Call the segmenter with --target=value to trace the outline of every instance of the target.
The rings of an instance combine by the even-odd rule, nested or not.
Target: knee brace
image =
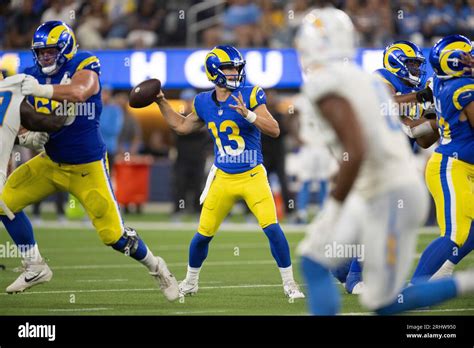
[[[124,232],[122,236],[115,244],[111,245],[114,249],[123,253],[128,256],[133,256],[136,252],[139,246],[140,238],[135,230],[129,227],[125,227]]]

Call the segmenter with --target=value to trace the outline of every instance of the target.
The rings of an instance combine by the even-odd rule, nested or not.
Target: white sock
[[[291,264],[289,267],[283,268],[279,267],[279,269],[283,283],[284,284],[290,281],[294,281],[292,266]]]
[[[157,270],[158,263],[155,257],[151,251],[147,248],[147,253],[145,257],[141,260],[138,261],[143,264],[146,268],[147,267],[150,272],[156,272]]]
[[[199,274],[201,269],[201,267],[196,268],[190,267],[188,264],[187,270],[186,281],[191,282],[189,283],[194,283],[198,282],[199,278]]]
[[[474,272],[472,271],[465,271],[463,272],[457,272],[453,277],[454,281],[456,282],[457,288],[457,294],[459,295],[463,295],[469,293],[474,292]]]
[[[22,256],[27,263],[31,263],[36,264],[41,262],[42,258],[37,244],[34,245],[34,246],[27,249],[22,247],[19,248],[21,256]]]
[[[449,260],[447,260],[440,268],[430,279],[431,280],[433,280],[450,276],[452,275],[454,270],[455,264],[453,263]]]

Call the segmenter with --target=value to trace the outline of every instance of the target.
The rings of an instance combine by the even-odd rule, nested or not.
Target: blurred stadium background
[[[381,67],[383,47],[396,39],[409,39],[428,49],[439,37],[458,32],[472,38],[474,31],[474,0],[468,0],[336,0],[332,1],[302,0],[285,1],[211,0],[206,1],[184,0],[168,1],[148,0],[0,0],[0,67],[7,75],[15,73],[32,64],[32,55],[29,50],[32,34],[40,23],[50,20],[61,20],[73,26],[81,49],[94,51],[101,61],[104,109],[102,116],[102,131],[107,144],[118,199],[127,213],[158,213],[176,220],[194,221],[199,208],[198,197],[212,161],[212,144],[206,132],[183,137],[177,136],[169,130],[155,105],[142,109],[130,109],[127,96],[131,87],[148,78],[157,77],[163,81],[166,94],[178,111],[184,114],[188,113],[195,93],[213,86],[207,81],[202,64],[206,50],[218,44],[229,43],[243,49],[246,60],[248,81],[264,87],[269,95],[269,108],[278,120],[283,131],[279,140],[264,138],[263,147],[267,167],[271,173],[271,183],[278,199],[280,217],[288,222],[302,222],[296,214],[299,192],[305,179],[299,177],[301,162],[299,155],[302,143],[297,127],[297,107],[294,102],[301,80],[296,54],[291,47],[296,29],[302,16],[310,7],[331,4],[346,11],[352,18],[360,34],[360,48],[356,61],[369,71]],[[43,208],[43,216],[38,205],[33,208],[34,223],[41,223],[40,217],[55,220],[54,210],[64,222],[64,214],[81,218],[81,213],[71,199],[59,195],[49,199]],[[12,166],[20,165],[34,155],[18,147]],[[310,202],[317,205],[320,201],[320,185],[315,181],[311,186]],[[419,152],[421,174],[428,154]],[[431,215],[428,225],[435,223]]]

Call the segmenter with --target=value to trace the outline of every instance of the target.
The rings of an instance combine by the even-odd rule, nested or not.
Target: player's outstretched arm
[[[186,116],[181,115],[174,110],[168,102],[165,97],[163,91],[160,91],[155,102],[158,105],[163,116],[170,127],[173,130],[180,135],[184,135],[192,133],[200,130],[204,126],[204,122],[193,112]]]
[[[405,94],[401,94],[397,95],[395,90],[393,86],[387,84],[387,86],[391,92],[392,95],[395,102],[399,104],[408,103],[418,103],[433,102],[433,95],[432,90],[429,84],[423,89],[419,91]]]
[[[417,144],[423,148],[428,148],[434,144],[439,139],[439,135],[437,123],[436,119],[427,119],[423,117],[416,120],[412,120],[407,117],[401,117],[401,121],[403,124],[403,129],[406,134],[412,139],[416,139]]]
[[[236,101],[236,105],[228,105],[235,110],[241,115],[248,121],[253,124],[263,133],[271,137],[276,138],[280,135],[280,130],[278,122],[276,121],[268,110],[265,104],[261,104],[253,111],[248,110],[246,106],[241,93],[239,91],[239,96],[230,95]]]
[[[62,128],[67,118],[63,117],[54,116],[37,112],[34,109],[27,101],[26,97],[21,104],[20,109],[21,125],[25,128],[31,131],[42,132],[53,132],[57,131]]]
[[[84,102],[92,96],[98,93],[100,88],[98,75],[96,72],[89,70],[80,70],[74,74],[69,84],[57,84],[53,85],[47,84],[40,84],[33,76],[27,75],[22,84],[22,95],[32,95],[36,97],[41,97],[61,101],[66,100],[70,102]]]
[[[325,118],[334,130],[342,145],[346,156],[345,160],[341,160],[340,169],[336,179],[336,184],[331,194],[338,202],[343,202],[349,193],[356,179],[366,151],[366,146],[361,127],[351,106],[347,100],[337,95],[328,95],[319,100],[318,105],[323,117]]]

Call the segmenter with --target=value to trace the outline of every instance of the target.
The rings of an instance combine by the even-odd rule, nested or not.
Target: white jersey
[[[314,110],[313,114],[319,125],[318,136],[324,141],[339,162],[350,159],[350,154],[343,154],[343,148],[331,126],[321,117],[317,105],[318,100],[328,94],[334,94],[345,98],[350,103],[361,126],[366,144],[367,151],[353,189],[363,197],[368,198],[398,185],[402,185],[418,176],[416,170],[411,152],[406,137],[402,131],[398,117],[392,113],[390,107],[393,103],[386,87],[376,78],[372,75],[363,71],[353,63],[328,66],[315,71],[307,76],[303,88],[303,92],[310,102]]]
[[[298,94],[294,100],[295,107],[298,111],[299,119],[299,127],[298,131],[300,139],[304,142],[297,155],[298,161],[298,179],[302,181],[313,180],[326,180],[337,171],[338,165],[336,160],[330,153],[323,140],[320,135],[320,124],[314,114],[316,112],[308,99],[302,94]]]
[[[25,76],[24,74],[17,74],[19,75],[12,76],[0,81],[0,181],[0,185],[2,188],[6,179],[7,169],[13,147],[21,124],[20,117],[20,105],[24,98],[24,97],[21,93],[21,84]]]

